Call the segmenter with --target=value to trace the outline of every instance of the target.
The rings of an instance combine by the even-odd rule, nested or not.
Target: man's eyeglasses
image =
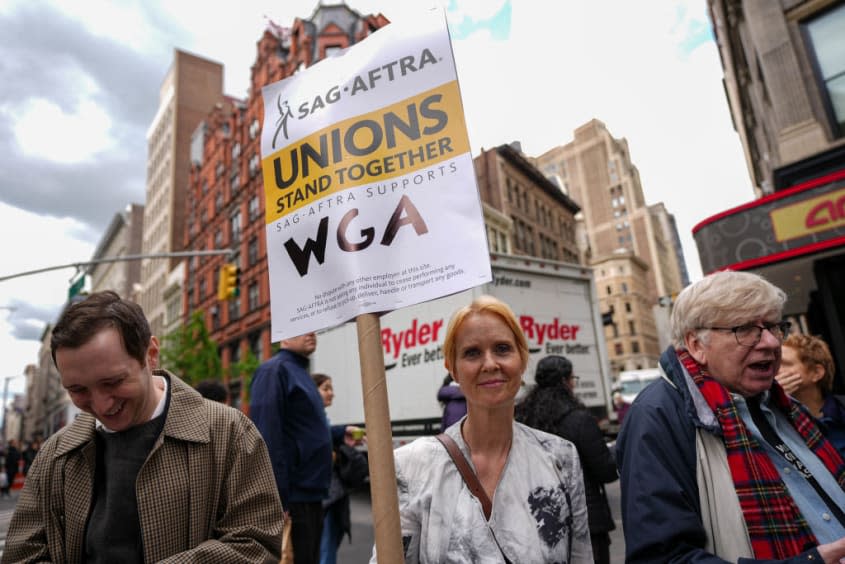
[[[752,347],[756,346],[762,338],[762,333],[764,329],[768,331],[777,339],[782,343],[789,332],[792,323],[788,321],[782,321],[775,323],[766,323],[762,325],[748,324],[728,328],[718,327],[703,327],[702,329],[733,332],[738,344],[743,346]]]

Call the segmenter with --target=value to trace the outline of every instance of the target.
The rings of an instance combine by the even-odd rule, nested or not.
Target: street
[[[363,564],[368,562],[371,555],[374,539],[374,534],[371,517],[371,504],[368,492],[357,492],[352,495],[351,504],[351,530],[352,542],[345,538],[338,552],[338,564]],[[619,481],[607,485],[608,499],[618,528],[611,533],[611,563],[624,563],[624,544],[619,507]],[[0,498],[0,556],[2,556],[9,524],[19,492],[13,490],[11,498]]]
[[[12,515],[19,493],[18,491],[14,490],[11,493],[11,497],[0,497],[0,556],[1,558],[4,551],[7,532]]]

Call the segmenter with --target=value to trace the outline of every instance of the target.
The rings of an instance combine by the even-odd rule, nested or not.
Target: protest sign
[[[491,273],[482,214],[447,26],[442,10],[422,14],[410,25],[389,24],[349,49],[262,89],[265,108],[262,148],[273,341],[332,326],[365,313],[384,312],[454,293],[490,281]]]

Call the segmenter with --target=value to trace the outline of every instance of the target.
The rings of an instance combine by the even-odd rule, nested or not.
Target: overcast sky
[[[0,6],[0,230],[3,246],[0,276],[89,258],[113,215],[131,202],[144,203],[146,134],[157,109],[159,88],[177,47],[225,64],[225,93],[245,98],[257,42],[269,18],[285,27],[312,14],[317,0],[210,2],[5,0]],[[661,0],[657,2],[583,0],[452,0],[447,8],[473,155],[486,148],[518,140],[526,154],[534,156],[572,139],[574,129],[593,118],[601,119],[615,137],[627,137],[632,159],[639,169],[647,203],[663,202],[677,220],[691,278],[700,279],[701,272],[691,233],[692,226],[707,217],[754,198],[738,137],[733,130],[721,83],[722,74],[704,0]],[[0,309],[0,329],[0,378],[22,374],[25,364],[35,362],[41,333],[63,305],[73,268],[0,282]],[[364,14],[380,12],[397,22],[440,2],[436,0],[373,1],[349,0],[348,5]],[[22,378],[10,382],[10,390],[22,389]]]

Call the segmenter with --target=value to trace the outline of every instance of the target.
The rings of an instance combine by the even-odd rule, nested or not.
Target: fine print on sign
[[[272,335],[274,341],[339,324],[363,313],[384,312],[458,292],[491,280],[491,274],[484,225],[451,47],[444,13],[434,10],[409,25],[390,24],[340,54],[264,88],[265,120],[262,135],[262,165],[265,187],[267,250],[270,275]]]

